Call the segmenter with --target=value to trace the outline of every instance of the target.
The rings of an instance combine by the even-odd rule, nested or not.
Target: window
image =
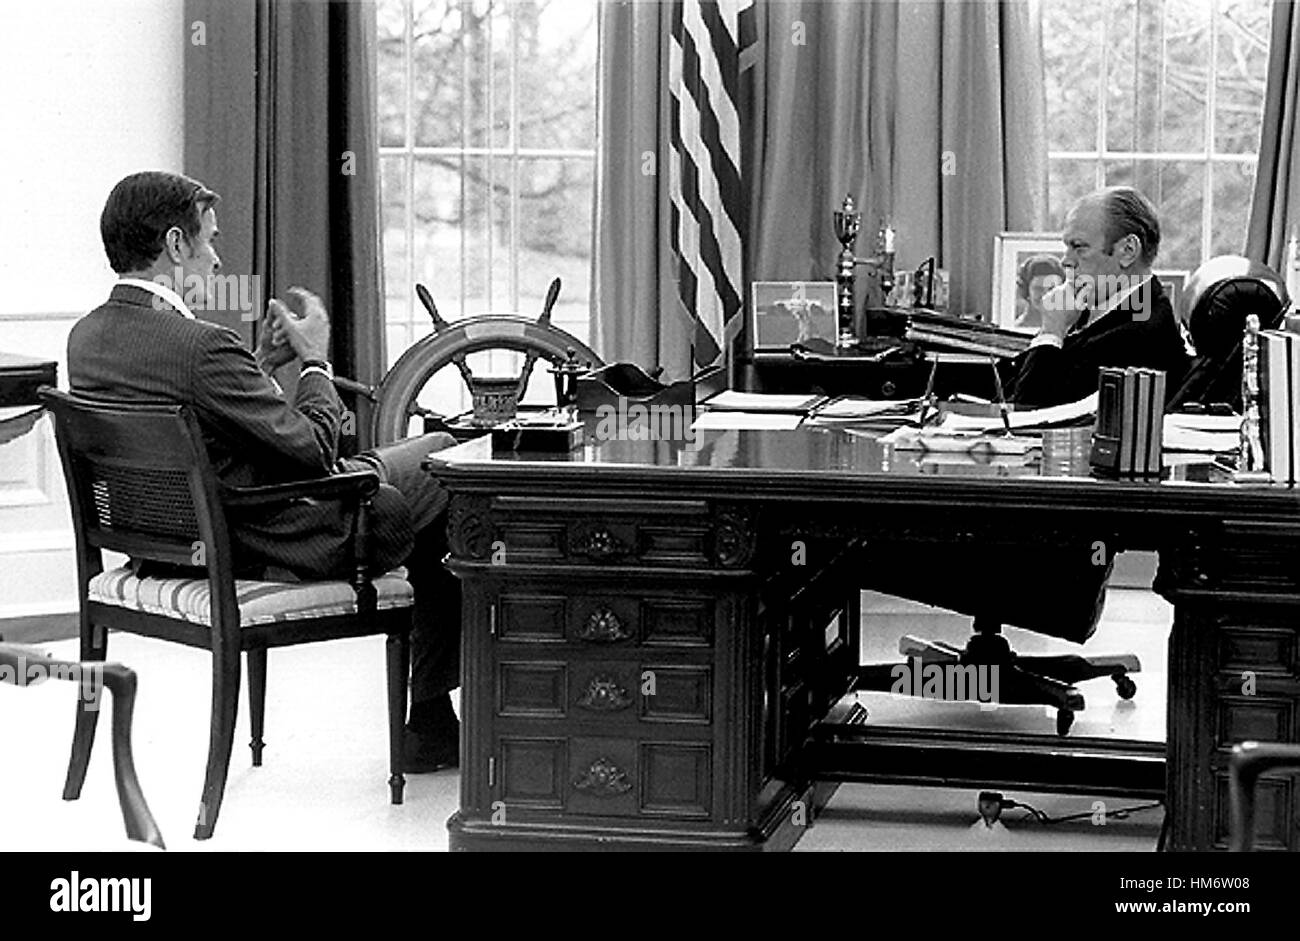
[[[1043,30],[1049,140],[1049,227],[1059,228],[1070,205],[1081,195],[1104,185],[1133,185],[1150,197],[1160,211],[1162,239],[1157,269],[1191,270],[1212,256],[1243,251],[1256,163],[1268,57],[1270,4],[1263,0],[1043,0]]]
[[[551,321],[586,342],[588,331],[596,127],[596,0],[378,0],[378,88],[387,357],[390,367],[411,344],[431,332],[431,321],[413,292],[416,281],[428,287],[443,317],[452,320],[479,313],[540,313],[550,281],[558,275],[564,284]],[[469,405],[454,369],[442,370],[431,385],[431,407],[458,412]],[[476,375],[517,375],[521,357],[501,352],[470,363]]]

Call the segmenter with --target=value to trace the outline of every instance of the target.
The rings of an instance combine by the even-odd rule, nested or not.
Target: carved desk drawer
[[[704,664],[666,664],[647,661],[605,661],[601,662],[518,660],[502,653],[497,662],[497,716],[510,718],[577,719],[589,722],[672,723],[707,726],[712,720],[712,667]]]
[[[713,813],[713,756],[710,742],[639,741],[622,738],[502,736],[498,740],[499,778],[495,796],[505,803],[507,809],[560,811],[591,816],[707,818]]]
[[[715,602],[706,595],[658,594],[634,598],[624,596],[591,594],[567,595],[549,592],[539,585],[537,590],[503,591],[497,598],[492,615],[496,640],[502,643],[539,644],[574,643],[595,649],[640,645],[650,647],[711,647],[714,636]]]

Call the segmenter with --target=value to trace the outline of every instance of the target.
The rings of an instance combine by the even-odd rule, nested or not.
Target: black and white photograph
[[[1054,898],[1058,879],[1087,914],[1263,912],[1277,903],[1271,867],[1232,852],[1300,852],[1300,497],[1295,488],[1300,319],[1292,293],[1300,233],[1300,11],[1293,0],[5,0],[0,13],[0,279],[0,849],[41,884],[6,897],[25,912],[107,912],[168,925],[214,881],[270,878],[305,853],[303,879],[354,878],[353,894],[418,897],[419,872],[451,870],[459,853],[700,852],[890,853],[877,894],[900,898],[936,872],[965,892]],[[994,889],[979,887],[983,852],[1019,867]],[[610,868],[626,902],[642,879]]]

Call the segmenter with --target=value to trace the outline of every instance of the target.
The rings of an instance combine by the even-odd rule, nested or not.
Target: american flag
[[[744,320],[738,316],[743,306],[743,241],[744,191],[741,184],[741,140],[740,82],[742,54],[753,44],[755,33],[753,0],[674,0],[669,54],[671,247],[677,261],[679,298],[695,324],[695,367],[717,363]]]

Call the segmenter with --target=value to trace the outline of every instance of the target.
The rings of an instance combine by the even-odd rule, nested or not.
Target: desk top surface
[[[851,428],[805,426],[789,431],[748,430],[698,431],[692,440],[605,440],[565,453],[494,452],[487,436],[430,455],[429,470],[454,490],[506,493],[563,493],[571,496],[650,493],[687,498],[847,500],[860,502],[866,495],[903,503],[944,501],[1027,508],[1034,504],[1068,509],[1134,512],[1200,512],[1221,516],[1227,506],[1235,517],[1300,522],[1300,490],[1277,486],[1249,487],[1235,484],[1227,471],[1213,464],[1208,455],[1168,467],[1161,481],[1106,480],[1089,475],[1087,430],[1073,429],[1045,433],[1043,449],[1022,457],[990,457],[903,451],[879,440],[882,432]]]

